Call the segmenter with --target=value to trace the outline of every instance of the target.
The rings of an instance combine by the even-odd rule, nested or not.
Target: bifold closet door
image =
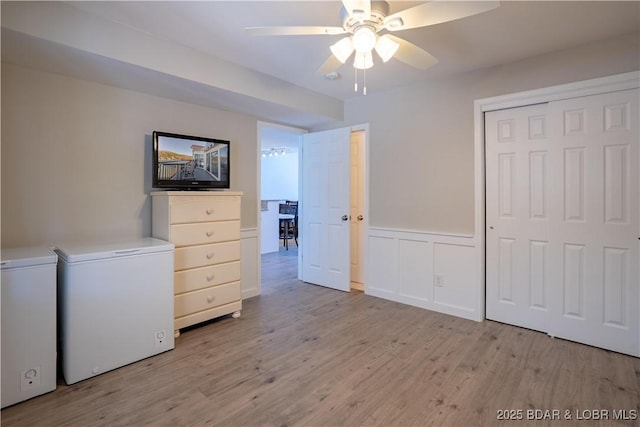
[[[485,113],[486,145],[486,314],[487,318],[515,325],[543,331],[547,331],[550,309],[549,280],[549,255],[550,229],[549,206],[550,201],[549,164],[549,141],[547,131],[547,104],[543,104]]]
[[[545,332],[551,335],[628,354],[639,355],[640,340],[639,245],[640,230],[638,213],[639,205],[638,90],[634,89],[492,112],[485,114],[486,143],[487,277],[486,302],[487,318]]]

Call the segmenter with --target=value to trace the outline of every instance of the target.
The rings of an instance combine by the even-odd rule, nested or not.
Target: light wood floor
[[[263,295],[245,301],[241,319],[227,317],[181,334],[173,350],[68,387],[61,382],[56,391],[2,410],[2,426],[242,426],[455,426],[498,425],[498,410],[523,410],[523,420],[508,425],[560,425],[559,421],[527,422],[527,410],[567,410],[574,419],[565,425],[638,425],[636,421],[614,422],[575,421],[576,416],[592,410],[635,410],[639,409],[640,359],[560,340],[535,332],[489,321],[477,323],[371,297],[357,291],[347,294],[296,281],[295,247],[287,252],[269,254],[263,258]]]

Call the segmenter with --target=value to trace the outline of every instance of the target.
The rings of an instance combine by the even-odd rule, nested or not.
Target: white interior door
[[[490,112],[485,115],[486,143],[487,261],[487,318],[543,331],[555,336],[629,354],[640,355],[639,239],[640,234],[639,209],[638,89],[552,102],[548,104]]]
[[[302,135],[302,192],[301,213],[299,220],[302,236],[302,281],[345,291],[350,291],[350,233],[349,220],[350,198],[350,127]]]
[[[365,233],[364,220],[365,205],[364,196],[364,171],[365,159],[364,155],[365,145],[365,131],[359,131],[351,134],[351,206],[350,210],[351,246],[351,281],[360,284],[364,283],[364,231]]]

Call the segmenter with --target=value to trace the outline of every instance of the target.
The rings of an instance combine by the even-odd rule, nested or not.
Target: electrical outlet
[[[162,347],[165,345],[167,338],[167,331],[165,330],[160,330],[155,332],[155,347]]]
[[[444,285],[445,281],[445,279],[443,275],[435,275],[434,278],[434,284],[439,287],[445,286]]]
[[[41,370],[40,366],[36,366],[23,370],[20,375],[21,379],[21,391],[25,391],[32,388],[39,387],[41,383]]]

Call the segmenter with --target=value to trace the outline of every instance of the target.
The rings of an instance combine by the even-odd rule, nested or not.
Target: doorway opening
[[[288,249],[281,238],[280,215],[281,205],[291,202],[298,202],[298,213],[302,214],[305,201],[302,195],[302,177],[303,167],[302,162],[303,140],[307,130],[266,123],[258,123],[259,154],[259,164],[258,185],[260,196],[260,215],[259,228],[261,255],[261,271],[263,262],[266,268],[274,263],[268,261],[275,256],[286,256],[290,258],[297,253],[297,278],[304,281],[302,263],[304,234],[300,221],[297,243],[292,239],[288,239]],[[347,210],[349,221],[348,233],[349,239],[347,251],[351,260],[349,272],[352,286],[347,288],[364,291],[365,261],[367,210],[366,185],[367,181],[366,168],[366,154],[367,126],[349,129],[351,137],[350,148],[345,157],[350,166],[347,177],[350,182],[350,190],[352,197]]]
[[[301,136],[306,130],[262,123],[259,127],[259,159],[260,171],[259,175],[260,201],[260,242],[261,254],[286,251],[288,256],[295,252],[299,242],[295,228],[295,222],[297,215],[296,205],[299,200],[299,172]]]
[[[365,201],[365,173],[364,173],[366,161],[365,152],[366,135],[364,130],[351,131],[350,146],[350,161],[351,173],[350,180],[351,192],[350,196],[351,200],[350,213],[350,242],[351,282],[350,286],[351,290],[364,291],[364,265],[365,231],[364,223]]]

